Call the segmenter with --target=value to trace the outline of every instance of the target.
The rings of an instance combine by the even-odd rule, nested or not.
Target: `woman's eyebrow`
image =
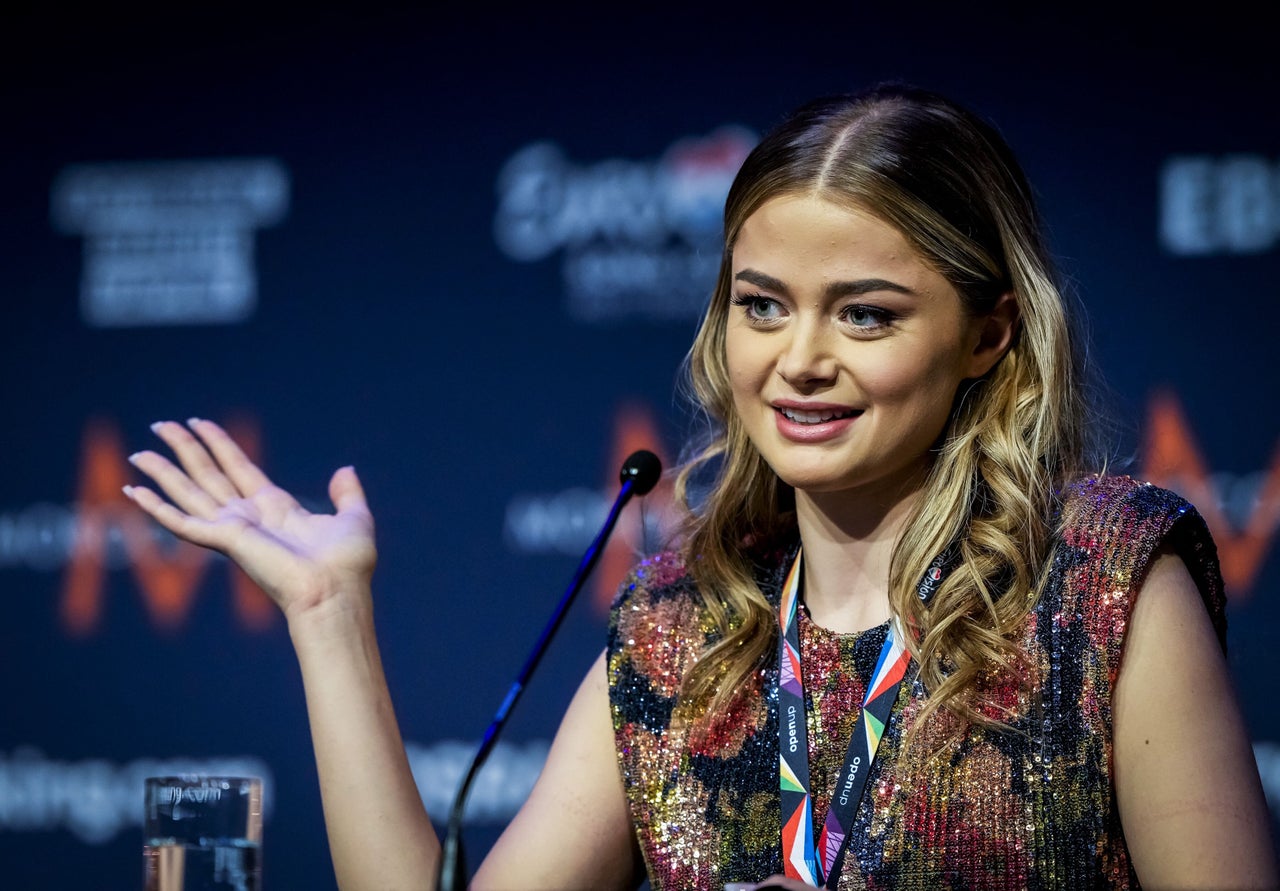
[[[746,267],[738,272],[734,277],[736,281],[744,281],[765,289],[781,293],[787,293],[788,289],[782,281],[766,274]]]
[[[890,291],[909,295],[913,295],[917,292],[910,288],[892,281],[876,278],[832,282],[824,289],[829,298],[854,296],[881,291]]]
[[[880,291],[891,291],[914,296],[915,290],[888,280],[876,278],[849,281],[839,281],[828,284],[825,289],[826,297],[833,298],[860,295]],[[789,293],[789,289],[784,282],[757,270],[746,268],[735,274],[735,280],[742,281],[779,293]]]

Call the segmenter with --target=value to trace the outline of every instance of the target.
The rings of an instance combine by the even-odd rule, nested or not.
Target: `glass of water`
[[[261,891],[262,781],[256,777],[181,775],[145,779],[144,850],[145,891]]]

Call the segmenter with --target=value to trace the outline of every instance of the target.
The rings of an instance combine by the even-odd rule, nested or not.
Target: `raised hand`
[[[292,618],[341,598],[366,598],[376,559],[373,522],[361,485],[352,467],[336,470],[329,484],[329,495],[337,511],[333,514],[316,514],[304,509],[290,494],[277,486],[252,462],[220,426],[208,420],[191,419],[186,427],[174,422],[159,422],[151,428],[173,451],[178,464],[150,449],[131,456],[130,461],[157,484],[171,503],[144,486],[126,486],[125,493],[160,524],[184,540],[219,551],[237,563]],[[341,605],[357,607],[365,604],[353,602]]]

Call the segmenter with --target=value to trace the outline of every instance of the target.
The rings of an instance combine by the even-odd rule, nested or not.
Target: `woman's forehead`
[[[906,271],[929,265],[900,230],[863,208],[830,201],[819,195],[802,194],[780,196],[765,202],[751,214],[740,229],[732,254],[732,267],[735,274],[743,267],[764,262],[794,269],[798,273],[846,270],[852,272],[869,265]]]

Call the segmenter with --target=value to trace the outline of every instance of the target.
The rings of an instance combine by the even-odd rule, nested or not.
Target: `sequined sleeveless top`
[[[1117,811],[1111,772],[1111,699],[1132,604],[1155,550],[1166,541],[1178,549],[1201,591],[1220,639],[1225,640],[1224,594],[1214,545],[1201,517],[1190,504],[1168,491],[1123,476],[1081,480],[1065,493],[1047,586],[1020,639],[1033,673],[1026,684],[984,691],[1012,715],[1009,731],[967,727],[957,744],[930,758],[958,728],[951,714],[937,711],[918,728],[920,744],[903,751],[903,734],[914,725],[925,693],[918,682],[903,684],[855,822],[839,889],[1137,888]],[[766,670],[725,719],[676,727],[672,722],[682,676],[717,636],[679,556],[663,553],[640,564],[623,584],[611,615],[608,650],[610,696],[618,756],[633,822],[653,891],[719,891],[727,881],[755,881],[781,871],[776,666]],[[887,625],[854,635],[833,635],[801,616],[812,774],[816,825],[820,825]],[[791,557],[782,553],[762,579],[764,593],[774,604]]]

